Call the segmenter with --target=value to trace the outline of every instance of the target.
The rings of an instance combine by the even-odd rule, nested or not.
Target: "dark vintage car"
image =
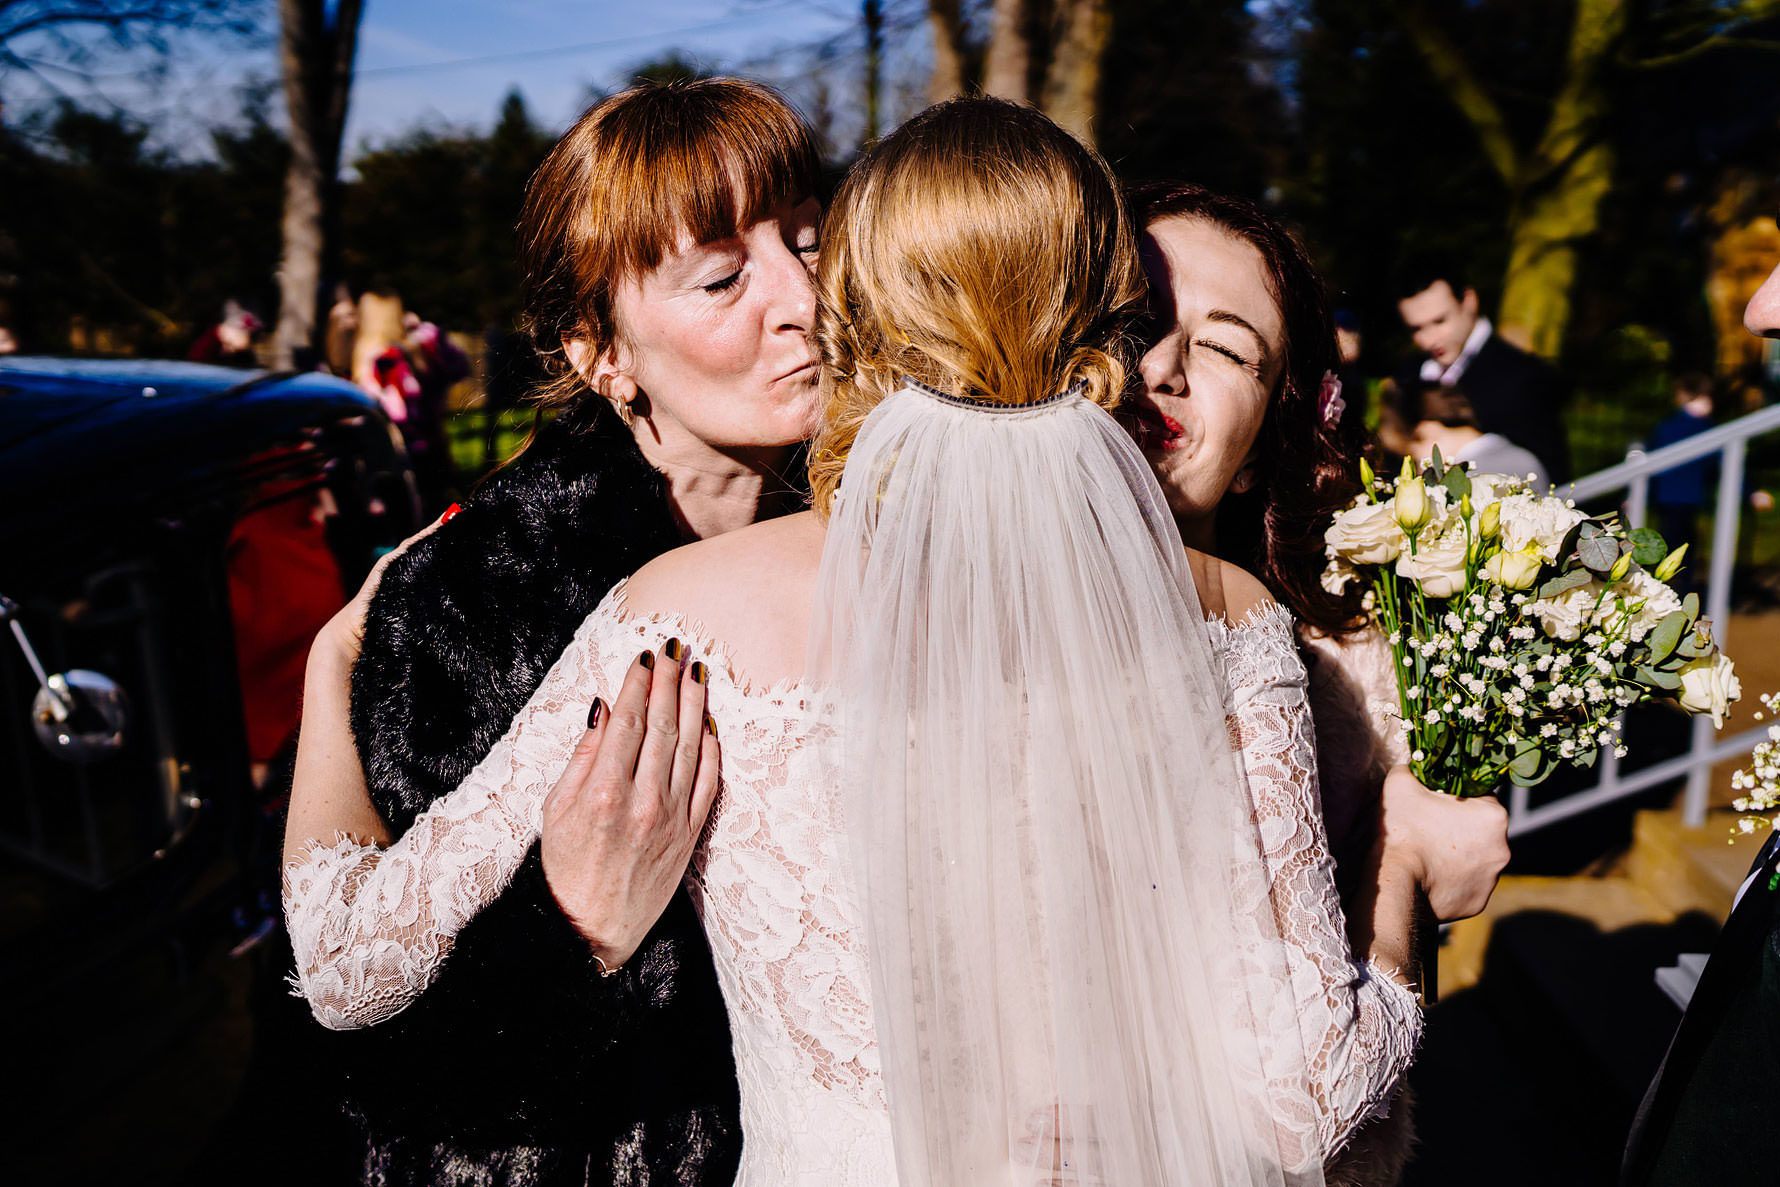
[[[278,960],[253,953],[256,941],[276,933],[278,824],[304,654],[315,630],[361,582],[377,553],[415,529],[413,485],[399,441],[373,403],[353,385],[322,375],[240,371],[191,363],[0,358],[0,858],[0,1002],[13,1139],[0,1154],[0,1182],[187,1181],[192,1161],[238,1108],[255,1042],[252,1002]]]

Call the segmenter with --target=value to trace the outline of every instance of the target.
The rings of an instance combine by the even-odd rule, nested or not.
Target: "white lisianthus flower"
[[[1628,606],[1638,606],[1636,613],[1630,614],[1626,632],[1633,641],[1641,640],[1667,615],[1682,608],[1681,598],[1666,584],[1641,569],[1630,573],[1612,587],[1612,594],[1622,597]],[[1622,615],[1614,604],[1614,612],[1608,616],[1610,625],[1617,631]]]
[[[1504,551],[1519,551],[1535,544],[1543,561],[1554,563],[1558,560],[1558,551],[1565,537],[1574,526],[1586,518],[1584,514],[1556,499],[1528,494],[1515,494],[1502,499],[1501,522],[1501,540]]]
[[[1407,548],[1398,555],[1396,569],[1399,576],[1418,581],[1425,595],[1432,598],[1449,598],[1462,589],[1465,582],[1468,543],[1462,525],[1456,525],[1437,536],[1423,534],[1413,555]]]
[[[1723,720],[1729,706],[1740,698],[1741,688],[1731,660],[1720,652],[1690,662],[1681,669],[1680,705],[1694,714],[1711,714],[1715,728],[1722,728]]]
[[[1407,545],[1407,538],[1395,519],[1395,508],[1391,500],[1380,503],[1370,503],[1346,509],[1336,514],[1325,539],[1328,554],[1352,565],[1381,565],[1394,561]]]
[[[1434,511],[1429,499],[1426,485],[1420,477],[1406,476],[1397,480],[1393,501],[1393,513],[1400,526],[1408,533],[1419,533],[1434,519]]]
[[[1591,580],[1588,584],[1569,590],[1550,598],[1537,599],[1528,604],[1526,610],[1538,618],[1548,636],[1566,641],[1577,641],[1587,627],[1592,625],[1591,618],[1601,591],[1599,581]]]

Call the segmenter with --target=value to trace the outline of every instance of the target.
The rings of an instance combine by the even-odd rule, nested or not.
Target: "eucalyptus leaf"
[[[1532,750],[1530,767],[1523,767],[1518,756],[1515,763],[1510,765],[1509,771],[1511,782],[1518,786],[1530,787],[1535,786],[1549,776],[1553,765],[1547,756],[1537,750]]]
[[[1678,689],[1681,683],[1679,674],[1645,666],[1638,669],[1637,677],[1640,682],[1650,687],[1671,691]]]
[[[1592,521],[1584,520],[1570,528],[1560,545],[1557,555],[1560,563],[1566,558],[1572,556],[1584,529],[1592,526]],[[1599,525],[1593,525],[1597,532]]]
[[[1547,599],[1555,597],[1567,591],[1587,585],[1593,577],[1590,573],[1582,569],[1575,569],[1552,578],[1538,588],[1536,598]]]
[[[1445,463],[1438,445],[1433,446],[1427,469],[1430,481],[1436,484],[1442,484],[1446,468]]]
[[[1700,610],[1700,604],[1697,592],[1690,592],[1684,598],[1682,604],[1682,610],[1688,617],[1690,621],[1698,618]]]
[[[1681,611],[1675,611],[1665,616],[1652,631],[1647,640],[1653,659],[1659,661],[1666,659],[1675,651],[1688,624],[1687,615]]]
[[[1455,465],[1446,470],[1442,482],[1449,493],[1454,504],[1472,492],[1472,484],[1464,465]]]
[[[1618,546],[1613,538],[1604,534],[1591,535],[1585,535],[1578,541],[1576,554],[1579,561],[1586,568],[1600,574],[1607,573],[1618,559]]]
[[[1668,552],[1668,546],[1660,532],[1650,528],[1637,528],[1630,533],[1629,540],[1632,546],[1632,555],[1635,562],[1645,568],[1653,568],[1662,561]]]

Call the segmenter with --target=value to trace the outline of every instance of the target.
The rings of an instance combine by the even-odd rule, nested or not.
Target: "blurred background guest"
[[[1381,425],[1381,435],[1391,438],[1387,444],[1418,461],[1427,461],[1437,447],[1445,463],[1469,463],[1475,471],[1529,477],[1536,490],[1550,488],[1550,474],[1537,456],[1498,433],[1482,431],[1473,402],[1461,387],[1426,382],[1407,394],[1393,386],[1391,414],[1386,418],[1401,434],[1389,432]]]
[[[258,361],[254,352],[255,338],[263,328],[261,320],[232,297],[224,303],[221,319],[202,333],[189,349],[187,356],[192,361],[247,367],[255,366]]]
[[[393,422],[400,424],[408,419],[408,399],[418,395],[418,386],[407,366],[400,347],[406,333],[403,303],[399,295],[386,287],[375,286],[361,295],[357,306],[356,327],[351,354],[350,378],[378,401]]]
[[[448,505],[457,485],[446,430],[449,390],[471,373],[469,359],[434,322],[425,321],[410,311],[404,315],[405,333],[400,351],[414,380],[415,395],[407,400],[408,415],[403,428],[425,512],[430,516]]]
[[[1695,542],[1699,514],[1713,498],[1715,483],[1715,458],[1708,457],[1660,472],[1650,479],[1649,498],[1656,525],[1671,548]],[[1699,372],[1689,372],[1679,377],[1674,387],[1676,410],[1657,425],[1649,436],[1647,446],[1650,452],[1685,440],[1713,427],[1714,391],[1711,378]]]
[[[349,285],[343,281],[336,284],[326,323],[323,352],[328,369],[335,375],[348,376],[352,373],[354,347],[358,325],[358,311]]]
[[[1562,483],[1570,479],[1569,453],[1561,413],[1569,394],[1569,386],[1550,364],[1503,340],[1489,319],[1480,316],[1478,294],[1455,264],[1437,258],[1412,263],[1398,281],[1398,310],[1420,353],[1397,378],[1402,391],[1417,391],[1422,384],[1456,385],[1462,381],[1481,430],[1499,434],[1537,456],[1550,482]]]
[[[1365,410],[1369,408],[1368,387],[1362,361],[1364,341],[1361,317],[1354,309],[1342,308],[1333,313],[1339,362],[1335,370],[1341,384],[1342,397],[1347,404]]]

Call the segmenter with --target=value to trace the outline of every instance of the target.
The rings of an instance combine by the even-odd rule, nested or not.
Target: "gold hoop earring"
[[[1251,472],[1245,469],[1237,474],[1232,480],[1231,489],[1234,494],[1247,494],[1253,484],[1253,478]]]
[[[635,414],[630,402],[615,398],[612,403],[616,412],[624,426],[628,429],[634,427],[635,419]]]

